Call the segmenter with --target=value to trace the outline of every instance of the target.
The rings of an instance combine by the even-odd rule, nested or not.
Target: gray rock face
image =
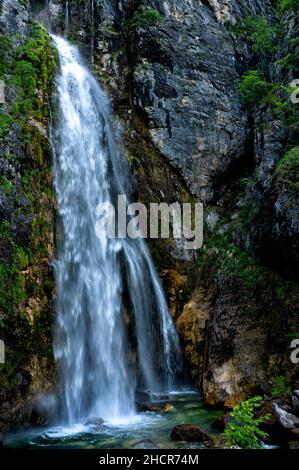
[[[237,46],[223,23],[228,22],[234,23],[248,15],[259,15],[266,12],[270,2],[252,1],[248,2],[242,1],[212,0],[207,2],[181,1],[147,2],[161,11],[165,19],[159,27],[139,29],[134,38],[134,46],[133,57],[137,58],[133,76],[135,105],[146,118],[149,125],[149,135],[156,148],[174,165],[179,168],[191,192],[207,203],[214,197],[215,178],[227,171],[232,163],[241,158],[244,154],[249,133],[247,118],[241,106],[236,88],[239,77],[240,65],[238,61]]]
[[[288,412],[282,408],[276,403],[273,404],[273,409],[276,416],[281,425],[286,429],[290,429],[299,428],[299,418]]]
[[[2,6],[0,12],[0,34],[19,34],[26,35],[28,32],[28,23],[29,15],[27,10],[23,4],[17,0],[2,0]]]
[[[238,78],[236,57],[233,43],[228,33],[209,8],[203,5],[199,7],[197,2],[167,2],[163,3],[163,12],[167,17],[158,28],[138,29],[134,38],[134,57],[138,58],[135,65],[133,77],[135,105],[148,121],[150,137],[156,148],[174,165],[179,168],[191,192],[205,202],[213,199],[213,177],[226,171],[231,162],[242,157],[246,140],[248,135],[247,120],[238,98],[236,88]]]
[[[244,398],[244,389],[250,391],[252,387],[257,386],[262,390],[266,379],[265,371],[262,364],[267,342],[267,336],[262,323],[258,318],[249,318],[245,316],[240,302],[234,295],[234,291],[238,291],[238,286],[233,284],[234,280],[227,280],[224,276],[220,276],[218,283],[221,288],[215,306],[211,308],[209,330],[209,352],[203,380],[204,397],[209,405],[216,405],[220,403],[228,407],[232,407]]]

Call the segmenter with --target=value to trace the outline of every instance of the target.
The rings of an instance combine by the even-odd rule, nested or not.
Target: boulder
[[[212,440],[209,435],[199,428],[198,426],[190,424],[182,424],[174,427],[171,433],[171,439],[175,441],[199,442],[211,442]]]
[[[290,441],[289,443],[289,447],[290,449],[294,449],[298,450],[299,448],[299,441]]]
[[[155,405],[149,405],[143,404],[145,405],[138,405],[138,411],[145,412],[149,411],[150,412],[157,412],[161,411],[161,406]]]
[[[279,422],[285,429],[290,429],[299,428],[299,418],[298,418],[294,415],[288,412],[277,404],[278,403],[274,403],[273,406],[273,411]]]
[[[299,411],[299,390],[295,390],[293,391],[292,400],[292,407],[294,411]]]
[[[171,412],[175,410],[175,407],[171,404],[169,403],[165,403],[167,404],[163,405],[162,410],[165,412]]]
[[[89,417],[85,422],[84,424],[88,426],[88,425],[97,426],[102,426],[104,422],[105,421],[101,418],[97,417]]]

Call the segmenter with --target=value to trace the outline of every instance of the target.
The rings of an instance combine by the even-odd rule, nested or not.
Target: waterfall
[[[58,244],[55,265],[57,291],[54,353],[60,366],[61,384],[61,404],[64,422],[71,424],[79,422],[90,416],[112,419],[134,415],[134,395],[136,387],[157,392],[163,392],[175,388],[182,368],[182,361],[178,336],[171,320],[163,291],[148,250],[143,240],[97,238],[95,230],[97,219],[95,209],[99,203],[108,201],[114,204],[118,195],[130,195],[130,180],[126,161],[107,97],[93,76],[83,64],[78,50],[60,37],[52,36],[59,55],[60,69],[57,78],[58,111],[51,137],[54,157],[54,184],[57,196],[58,216]]]

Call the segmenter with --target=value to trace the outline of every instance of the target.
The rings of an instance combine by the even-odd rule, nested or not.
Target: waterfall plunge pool
[[[186,442],[176,442],[171,440],[170,435],[173,427],[179,424],[193,424],[214,435],[218,433],[212,428],[212,424],[223,412],[215,410],[206,409],[199,394],[198,393],[171,393],[168,400],[153,403],[153,405],[162,405],[168,402],[174,406],[174,410],[169,412],[158,411],[154,412],[144,412],[136,414],[129,420],[117,423],[105,423],[100,426],[78,424],[71,428],[65,428],[61,426],[43,428],[17,429],[5,437],[4,446],[12,448],[58,448],[81,449],[147,449],[200,448],[203,444]]]

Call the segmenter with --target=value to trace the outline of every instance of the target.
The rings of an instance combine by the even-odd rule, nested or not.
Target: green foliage
[[[268,18],[264,17],[247,17],[245,20],[245,29],[249,37],[252,42],[252,51],[260,61],[262,57],[268,57],[274,54],[277,49],[276,40],[275,42],[276,36],[275,35],[276,33],[275,28],[270,25]]]
[[[296,54],[294,53],[289,52],[289,53],[277,61],[276,60],[276,64],[280,65],[282,68],[287,69],[291,68],[294,64],[296,61]]]
[[[130,25],[132,28],[137,27],[145,28],[151,26],[161,23],[163,20],[163,18],[159,11],[151,7],[147,6],[139,6],[139,7],[134,13],[132,18],[130,22]]]
[[[216,234],[212,237],[204,248],[204,250],[210,251],[211,255],[216,254],[216,259],[214,259],[214,268],[216,268],[216,273],[222,273],[228,275],[233,275],[237,277],[241,283],[243,288],[243,294],[246,295],[246,293],[250,294],[257,284],[260,279],[262,279],[265,274],[264,270],[256,262],[248,253],[241,249],[232,242],[231,235],[229,232],[222,235]]]
[[[0,78],[2,79],[7,69],[10,65],[11,61],[12,41],[10,36],[7,34],[0,36]]]
[[[285,155],[278,163],[275,170],[275,175],[274,173],[276,183],[280,184],[289,189],[293,189],[294,191],[299,192],[299,146],[295,146],[285,154]]]
[[[279,7],[282,12],[287,11],[285,10],[293,9],[294,11],[298,11],[299,7],[299,5],[298,0],[278,0]]]
[[[13,82],[17,88],[18,96],[18,100],[15,109],[16,114],[20,112],[24,113],[32,111],[38,111],[43,105],[43,95],[41,99],[35,91],[39,89],[44,91],[49,89],[49,84],[52,80],[55,73],[57,57],[53,50],[46,30],[39,23],[34,23],[31,29],[31,33],[26,43],[22,44],[16,49],[14,65],[12,69],[13,77]]]
[[[5,80],[16,89],[17,98],[10,108],[7,114],[0,112],[0,137],[2,138],[6,136],[13,121],[19,120],[19,124],[22,125],[24,116],[30,114],[41,120],[47,110],[47,106],[44,106],[55,72],[57,63],[57,56],[51,45],[50,39],[45,29],[38,23],[31,24],[31,31],[27,41],[14,49],[12,38],[5,35],[0,38],[0,78]]]
[[[0,264],[0,308],[4,320],[0,322],[1,337],[14,347],[14,358],[18,353],[22,362],[30,347],[43,349],[43,345],[38,343],[45,329],[49,330],[51,321],[47,307],[42,304],[46,296],[50,298],[53,287],[52,273],[47,266],[51,244],[51,212],[53,205],[53,195],[50,190],[51,183],[50,172],[50,153],[48,141],[35,126],[29,125],[28,120],[33,117],[41,124],[47,124],[49,116],[48,100],[52,90],[57,63],[57,57],[47,33],[41,25],[33,22],[28,38],[20,45],[21,38],[0,38],[0,52],[1,60],[0,71],[7,87],[11,88],[11,102],[6,102],[5,111],[0,112],[0,137],[4,138],[9,131],[12,121],[16,124],[22,133],[22,142],[27,158],[20,162],[20,172],[13,176],[9,173],[0,177],[1,191],[5,193],[10,207],[9,214],[0,227],[0,241],[4,255]],[[41,303],[41,310],[33,322],[26,313],[32,297]],[[22,338],[13,332],[13,328],[20,328]],[[39,321],[46,323],[46,327],[38,330]],[[35,271],[30,268],[31,264],[40,268]],[[8,160],[15,157],[12,155],[6,155]],[[18,236],[19,231],[23,236]],[[47,314],[48,318],[42,317]]]
[[[272,110],[274,118],[283,121],[293,134],[295,135],[299,133],[299,107],[290,102],[290,95],[294,90],[290,87],[286,87],[279,83],[275,84],[265,81],[260,72],[256,70],[253,70],[246,73],[241,79],[238,85],[238,90],[244,103],[252,113],[258,106],[267,105]]]
[[[290,396],[292,393],[292,389],[290,383],[290,382],[287,377],[283,376],[279,376],[271,378],[272,387],[271,394],[274,398],[281,398],[285,396]]]
[[[262,448],[262,439],[266,439],[269,435],[260,429],[260,425],[266,422],[269,418],[267,415],[262,417],[257,417],[256,414],[257,409],[260,408],[262,398],[260,396],[256,396],[241,403],[241,404],[234,407],[231,413],[232,421],[229,423],[224,432],[226,439],[231,446],[237,446],[246,449],[255,449]]]
[[[7,134],[9,131],[10,125],[12,121],[12,117],[0,111],[0,138],[4,138]]]
[[[269,104],[272,100],[274,88],[274,85],[264,80],[261,75],[257,70],[252,70],[245,74],[240,81],[238,86],[238,90],[245,104],[251,109],[252,109],[259,104]]]
[[[25,278],[21,271],[20,266],[20,260],[16,257],[18,257],[18,253],[19,247],[16,247],[16,252],[12,255],[12,259],[10,265],[0,264],[0,308],[7,310],[12,309],[14,305],[20,305],[24,302],[26,298],[25,287]]]
[[[278,40],[279,25],[272,26],[267,17],[262,16],[256,17],[248,16],[242,21],[231,27],[232,32],[248,47],[254,57],[257,69],[262,72],[267,77],[269,73],[268,64],[278,48],[277,46]]]

